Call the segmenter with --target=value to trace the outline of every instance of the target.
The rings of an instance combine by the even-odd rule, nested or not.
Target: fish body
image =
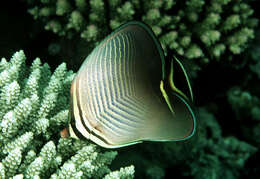
[[[176,59],[179,66],[185,77],[183,78],[187,83],[190,95],[188,97],[175,84],[173,79],[174,73],[173,63],[171,62],[170,72],[166,72],[164,54],[159,42],[150,28],[146,25],[140,22],[133,21],[123,25],[116,30],[99,44],[86,59],[79,70],[74,79],[71,86],[71,117],[69,127],[69,135],[76,138],[83,138],[88,139],[101,146],[107,148],[116,148],[130,145],[146,141],[175,141],[187,139],[193,135],[195,131],[195,116],[192,110],[191,104],[193,97],[189,81],[184,68],[180,62]]]

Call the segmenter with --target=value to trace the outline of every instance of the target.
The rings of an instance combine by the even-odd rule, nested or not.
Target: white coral
[[[22,50],[15,53],[9,62],[3,58],[0,62],[0,159],[0,178],[50,178],[82,178],[91,177],[100,178],[111,172],[108,166],[115,157],[117,153],[112,151],[106,152],[101,152],[97,146],[80,140],[64,139],[59,139],[58,134],[68,123],[69,108],[69,88],[75,74],[71,71],[67,71],[65,63],[61,64],[52,75],[48,64],[42,64],[39,58],[35,59],[30,68],[26,70],[25,65],[25,56]],[[128,171],[126,167],[125,171],[121,171],[128,176]],[[114,175],[119,175],[117,171]],[[58,143],[57,148],[55,143]]]

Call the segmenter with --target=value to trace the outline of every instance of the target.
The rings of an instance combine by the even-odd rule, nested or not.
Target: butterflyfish
[[[161,46],[150,27],[141,22],[133,21],[125,24],[119,27],[99,44],[85,60],[76,75],[71,86],[71,97],[70,122],[68,130],[68,135],[75,138],[79,138],[88,139],[101,146],[107,148],[116,148],[139,143],[145,141],[178,141],[188,139],[194,134],[196,126],[196,120],[192,105],[193,99],[192,91],[189,79],[184,67],[178,59],[174,57],[167,63]],[[181,81],[183,85],[179,87],[177,81]]]

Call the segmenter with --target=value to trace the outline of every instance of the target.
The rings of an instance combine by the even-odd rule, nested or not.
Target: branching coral
[[[233,1],[229,0],[212,0],[208,1],[202,0],[189,0],[185,1],[177,0],[153,0],[147,1],[137,0],[131,1],[113,0],[109,1],[99,0],[77,0],[73,1],[65,0],[49,0],[39,1],[25,0],[29,5],[29,12],[35,19],[40,20],[45,24],[45,29],[50,30],[59,35],[71,38],[78,36],[88,41],[90,45],[102,39],[114,29],[120,25],[130,20],[141,20],[150,25],[162,43],[165,50],[189,59],[200,59],[200,63],[207,63],[212,59],[218,60],[225,54],[240,54],[247,47],[248,41],[254,37],[254,28],[257,24],[257,19],[252,17],[253,11],[247,1],[237,0]],[[231,59],[232,55],[225,59]]]
[[[242,124],[241,126],[243,134],[249,141],[253,141],[255,143],[259,146],[260,146],[260,142],[259,138],[260,134],[260,101],[259,97],[252,95],[249,91],[245,90],[241,90],[241,89],[237,87],[233,87],[235,88],[230,89],[227,94],[228,98],[228,102],[230,103],[231,107],[234,112],[236,116],[236,119]]]
[[[241,174],[241,170],[245,165],[246,160],[257,151],[257,148],[251,145],[232,136],[224,137],[222,134],[221,129],[218,123],[212,114],[208,112],[204,107],[199,110],[200,116],[201,126],[198,132],[198,136],[200,136],[196,142],[197,146],[192,151],[192,156],[196,156],[196,160],[192,159],[190,167],[191,169],[191,174],[196,178],[234,178],[232,179],[238,178]]]
[[[122,175],[126,178],[133,178],[134,170],[133,166],[128,167],[112,172],[108,167],[117,154],[115,151],[103,151],[97,146],[84,141],[68,139],[59,139],[59,131],[66,126],[68,121],[69,93],[70,84],[75,74],[71,71],[67,71],[65,63],[61,64],[52,75],[48,64],[42,64],[39,58],[35,59],[30,68],[26,67],[25,62],[26,58],[22,50],[15,53],[9,62],[3,57],[0,63],[0,127],[0,178],[2,179],[14,176],[28,178],[99,178],[103,177],[110,178],[115,178]]]
[[[235,113],[236,117],[236,119],[241,120],[245,119],[245,120],[250,117],[254,118],[252,119],[260,120],[260,102],[258,97],[257,96],[253,96],[249,91],[243,91],[239,88],[237,87],[233,87],[233,88],[229,90],[227,94],[228,98],[228,102],[229,102],[232,108]]]

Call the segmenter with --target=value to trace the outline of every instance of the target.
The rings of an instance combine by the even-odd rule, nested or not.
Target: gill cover
[[[103,147],[110,148],[115,148],[130,145],[144,141],[173,141],[184,140],[192,136],[195,130],[195,117],[191,108],[190,103],[192,99],[192,93],[189,81],[184,68],[179,61],[175,61],[183,73],[183,79],[190,90],[188,95],[181,91],[175,83],[173,77],[178,78],[175,74],[173,61],[169,72],[165,72],[165,61],[162,49],[152,30],[146,25],[140,22],[133,21],[123,25],[116,30],[99,44],[86,59],[72,82],[71,89],[71,119],[69,129],[70,136],[78,138],[86,138]]]

